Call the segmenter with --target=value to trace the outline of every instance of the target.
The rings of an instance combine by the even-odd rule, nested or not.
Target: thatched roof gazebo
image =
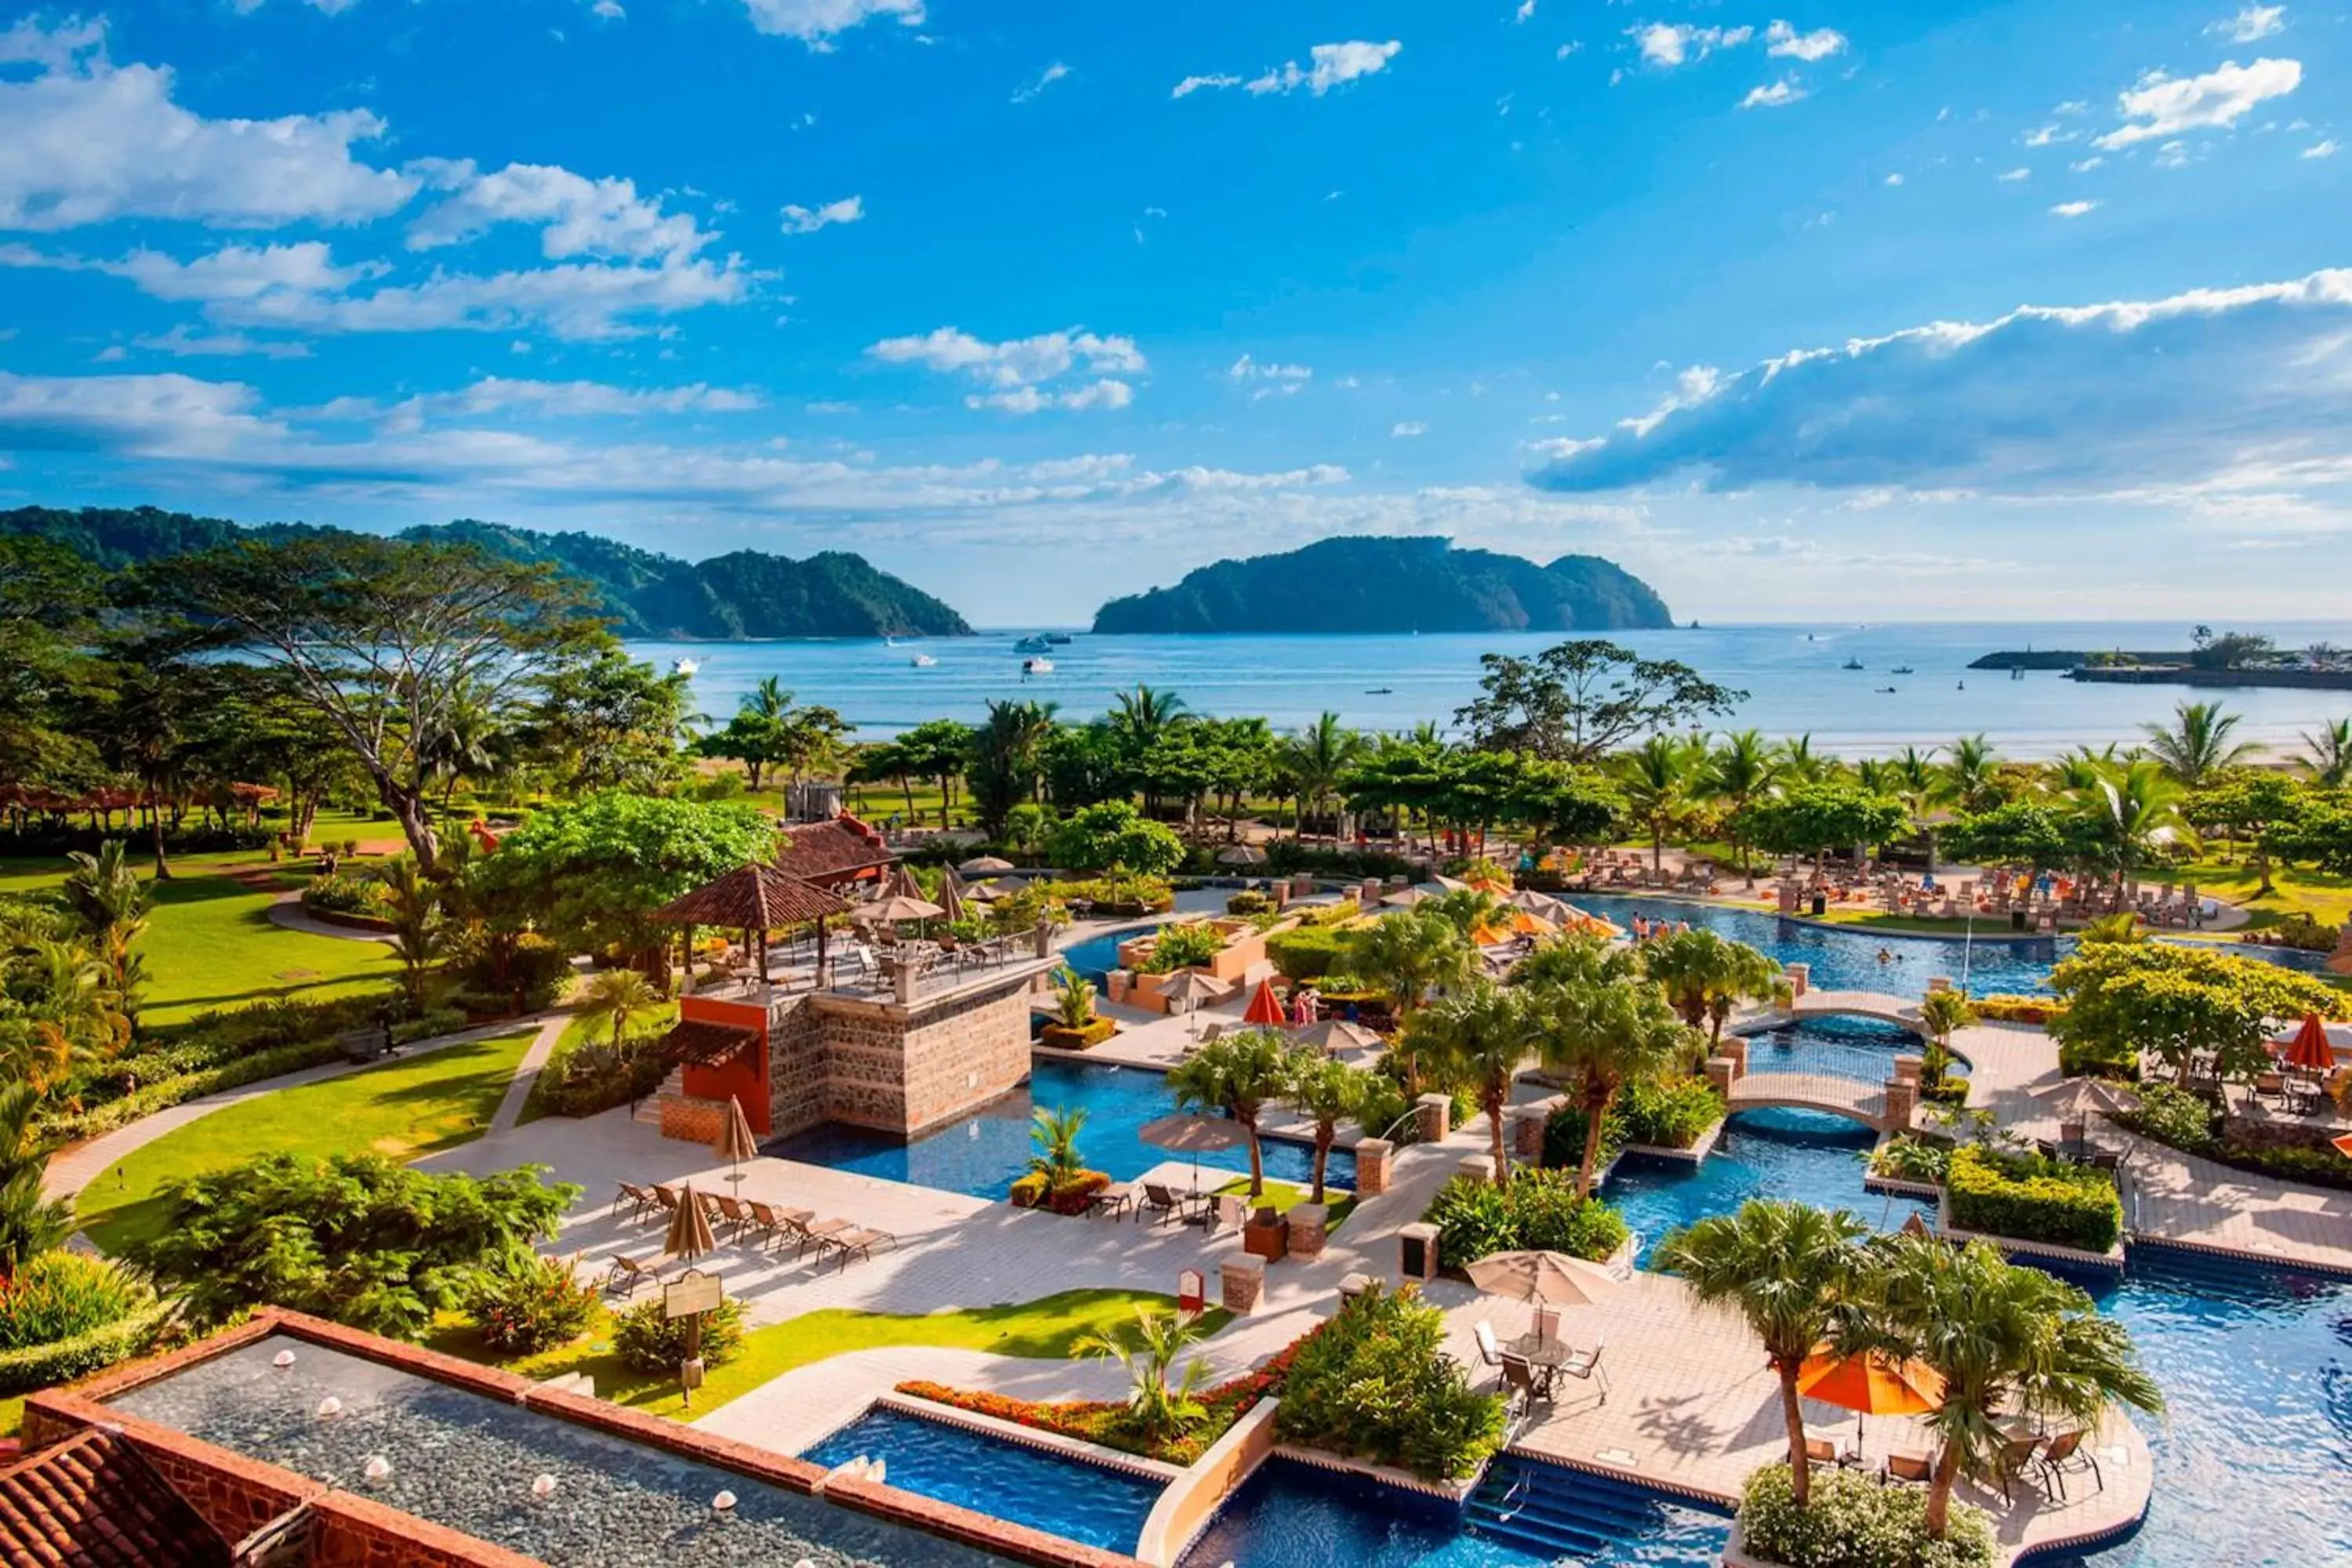
[[[826,918],[848,913],[854,906],[835,894],[791,876],[772,865],[751,863],[683,896],[653,913],[653,921],[689,928],[689,950],[691,927],[706,925],[742,931],[756,957],[759,976],[764,981],[767,972],[766,932],[775,928],[814,922],[817,931],[819,971],[824,967]]]

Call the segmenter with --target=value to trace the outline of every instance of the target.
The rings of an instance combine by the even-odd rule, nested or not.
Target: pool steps
[[[1505,1455],[1499,1456],[1465,1505],[1464,1521],[1477,1531],[1561,1559],[1581,1561],[1612,1555],[1629,1539],[1644,1535],[1655,1527],[1662,1500],[1656,1492],[1589,1472]]]

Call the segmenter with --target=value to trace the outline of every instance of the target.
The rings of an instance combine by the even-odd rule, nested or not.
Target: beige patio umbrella
[[[664,1254],[691,1262],[714,1250],[716,1243],[707,1217],[690,1184],[683,1185],[677,1208],[674,1213],[663,1246]]]
[[[1380,902],[1384,906],[1402,909],[1408,909],[1440,896],[1419,885],[1413,885],[1383,896]]]
[[[2120,1114],[2132,1109],[2137,1097],[2097,1079],[2067,1078],[2055,1084],[2032,1090],[2031,1095],[2052,1114],[2079,1117],[2094,1112],[2107,1115]]]
[[[856,907],[851,917],[861,923],[896,923],[925,921],[939,918],[945,912],[940,905],[919,898],[894,894]]]
[[[980,856],[961,863],[955,868],[966,877],[994,877],[1016,869],[1012,862],[994,856]]]
[[[727,1178],[731,1183],[740,1183],[742,1178],[740,1163],[759,1154],[757,1140],[739,1097],[730,1095],[729,1115],[714,1145],[714,1153],[735,1167]]]
[[[1470,889],[1474,886],[1470,882],[1443,874],[1433,874],[1430,882],[1442,891],[1455,891]]]
[[[1351,1051],[1373,1051],[1383,1047],[1385,1041],[1378,1033],[1362,1025],[1341,1019],[1328,1019],[1301,1027],[1294,1032],[1294,1039],[1298,1043],[1334,1056]]]
[[[1262,847],[1247,844],[1235,844],[1220,850],[1215,857],[1216,863],[1232,866],[1254,866],[1265,864],[1267,858],[1266,852]]]
[[[1616,1291],[1622,1283],[1603,1266],[1551,1251],[1532,1250],[1496,1253],[1472,1263],[1467,1269],[1473,1284],[1482,1291],[1543,1306],[1591,1304]]]
[[[944,868],[942,871],[939,900],[945,918],[951,921],[963,920],[968,913],[962,883],[952,868]]]
[[[1217,979],[1198,970],[1186,970],[1178,974],[1160,989],[1160,994],[1164,999],[1194,1007],[1231,996],[1236,988],[1234,983]]]
[[[1191,1153],[1193,1163],[1193,1192],[1199,1192],[1199,1157],[1202,1152],[1223,1151],[1243,1146],[1247,1138],[1238,1124],[1229,1119],[1190,1113],[1178,1113],[1157,1119],[1139,1128],[1136,1136],[1146,1144],[1178,1153]]]
[[[1502,900],[1507,907],[1558,922],[1565,919],[1570,907],[1563,900],[1535,889],[1518,889]]]

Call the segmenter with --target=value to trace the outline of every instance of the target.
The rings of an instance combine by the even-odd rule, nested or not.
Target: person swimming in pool
[[[1882,947],[1876,954],[1877,963],[1883,966],[1890,964],[1895,962],[1895,955],[1889,948]]]

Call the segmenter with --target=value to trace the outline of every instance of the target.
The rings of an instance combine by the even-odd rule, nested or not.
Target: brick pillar
[[[1379,1139],[1363,1139],[1355,1145],[1356,1194],[1360,1199],[1380,1195],[1388,1190],[1391,1181],[1394,1144],[1390,1141]]]
[[[1919,1085],[1916,1072],[1907,1079],[1900,1076],[1899,1075],[1885,1085],[1885,1109],[1881,1131],[1889,1133],[1909,1130],[1918,1103]]]
[[[1254,1311],[1263,1293],[1265,1266],[1264,1259],[1249,1254],[1234,1254],[1224,1258],[1220,1267],[1222,1305],[1229,1311],[1244,1315]]]
[[[1920,1083],[1924,1070],[1924,1057],[1913,1055],[1898,1055],[1892,1063],[1895,1079],[1916,1086]]]
[[[1458,1166],[1460,1174],[1478,1182],[1492,1184],[1496,1179],[1495,1164],[1491,1154],[1483,1153],[1465,1156]]]
[[[910,958],[902,958],[893,973],[893,992],[897,1001],[903,1005],[911,1004],[915,997],[917,976],[916,965]]]
[[[1727,1099],[1735,1079],[1734,1064],[1729,1058],[1717,1056],[1709,1058],[1706,1064],[1706,1072],[1709,1082],[1717,1092]]]
[[[1053,927],[1048,921],[1041,918],[1036,923],[1033,934],[1034,955],[1041,959],[1050,957],[1053,952]]]
[[[1545,1135],[1550,1115],[1558,1101],[1548,1100],[1517,1108],[1512,1148],[1517,1158],[1528,1164],[1539,1164],[1544,1152]]]
[[[1323,1253],[1328,1237],[1328,1205],[1301,1202],[1291,1208],[1286,1215],[1287,1234],[1286,1244],[1288,1256],[1302,1258],[1313,1258]]]
[[[1123,969],[1111,969],[1107,975],[1108,1000],[1115,1005],[1124,1005],[1133,982],[1132,973]]]
[[[1930,976],[1927,984],[1927,992],[1930,994],[1950,991],[1953,987],[1953,981],[1949,976],[1936,975]]]
[[[1423,1142],[1441,1142],[1450,1134],[1452,1105],[1450,1097],[1443,1094],[1432,1093],[1419,1097],[1414,1107],[1419,1140]]]
[[[1727,1035],[1717,1045],[1716,1054],[1732,1063],[1731,1078],[1734,1081],[1747,1075],[1749,1043],[1746,1037],[1735,1035]]]
[[[1424,1223],[1402,1226],[1399,1232],[1401,1277],[1407,1280],[1427,1281],[1436,1277],[1440,1232],[1437,1226]]]
[[[1358,889],[1358,900],[1361,909],[1370,910],[1377,906],[1383,894],[1382,883],[1377,879],[1366,879]]]
[[[1809,992],[1810,966],[1807,963],[1788,963],[1783,970],[1794,997],[1801,998]]]

